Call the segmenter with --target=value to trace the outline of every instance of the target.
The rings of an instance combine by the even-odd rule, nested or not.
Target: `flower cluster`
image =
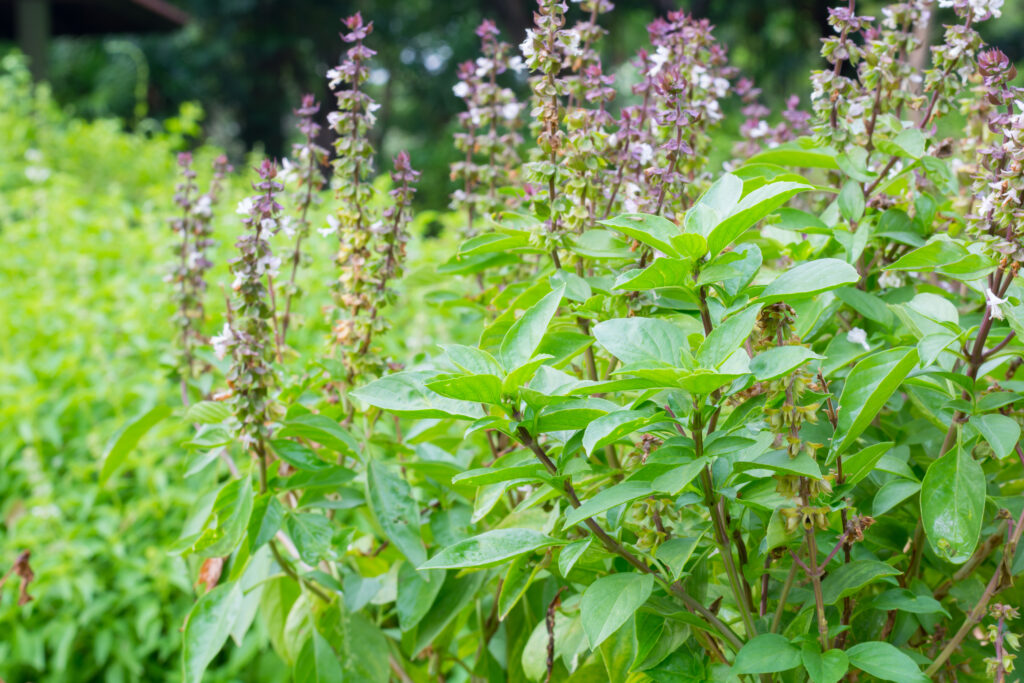
[[[380,225],[374,223],[368,213],[374,190],[368,181],[371,176],[374,151],[368,135],[376,121],[375,112],[379,107],[361,88],[370,74],[367,61],[376,53],[362,42],[372,31],[372,22],[364,23],[361,14],[357,13],[343,20],[349,31],[341,35],[344,42],[351,44],[341,65],[328,71],[329,85],[334,90],[343,82],[350,87],[335,91],[338,109],[328,114],[328,121],[336,134],[334,170],[338,183],[337,196],[341,203],[335,215],[328,217],[329,228],[320,232],[337,236],[339,243],[336,261],[341,272],[335,287],[335,303],[340,310],[347,311],[350,318],[370,308],[368,292],[373,288],[367,267],[373,256],[370,242],[374,231],[380,232]],[[333,322],[334,342],[343,345],[353,341],[352,320],[342,318]]]
[[[368,353],[373,335],[385,329],[386,322],[379,315],[380,309],[394,297],[388,288],[390,282],[401,276],[406,253],[405,246],[408,239],[407,227],[412,218],[412,200],[416,190],[414,185],[421,173],[412,168],[409,155],[403,150],[395,157],[391,176],[394,188],[388,192],[393,204],[382,211],[382,223],[384,227],[375,246],[378,257],[370,266],[370,276],[375,283],[375,295],[372,309],[364,329],[359,331],[361,338],[356,354],[361,357]],[[354,357],[348,365],[353,366],[357,361]]]
[[[175,321],[182,333],[182,365],[180,369],[183,382],[183,397],[185,384],[195,373],[193,348],[203,342],[202,325],[205,317],[204,296],[207,288],[206,273],[213,265],[208,256],[208,250],[216,244],[212,237],[213,214],[225,175],[232,170],[225,156],[218,156],[213,163],[213,173],[207,193],[199,195],[195,171],[192,166],[193,159],[191,153],[180,153],[178,159],[182,181],[177,185],[174,200],[181,210],[180,215],[171,221],[171,228],[178,238],[176,263],[167,279],[175,285],[174,296],[176,306]]]
[[[507,71],[522,71],[525,67],[521,57],[511,54],[511,45],[497,39],[498,30],[492,21],[484,20],[476,30],[476,34],[481,40],[481,56],[474,61],[465,62],[458,67],[458,82],[453,88],[454,94],[465,102],[467,110],[458,116],[462,131],[455,134],[455,146],[463,154],[463,159],[451,165],[451,180],[462,180],[462,187],[453,192],[451,209],[465,208],[467,214],[466,237],[473,234],[475,216],[502,208],[508,200],[499,197],[496,190],[513,182],[516,167],[520,162],[517,147],[523,142],[520,133],[523,105],[519,103],[513,89],[499,85],[498,78]]]
[[[646,76],[649,81],[649,111],[652,121],[647,139],[638,142],[635,157],[642,172],[636,185],[644,188],[653,205],[640,208],[672,218],[682,212],[695,197],[687,194],[688,186],[708,172],[706,161],[711,142],[709,129],[722,120],[721,99],[727,95],[735,69],[728,66],[726,51],[712,36],[713,27],[706,19],[698,20],[683,12],[670,12],[666,19],[657,19],[649,25],[648,32],[655,50],[650,56]],[[645,121],[639,124],[644,132]]]
[[[739,130],[742,141],[734,147],[733,154],[736,159],[741,160],[748,158],[762,150],[793,140],[810,132],[809,124],[810,114],[799,108],[799,95],[790,95],[786,101],[786,108],[781,114],[782,120],[773,126],[768,121],[771,110],[760,101],[761,88],[755,88],[753,82],[746,78],[742,78],[736,83],[735,92],[741,98],[743,105],[741,112],[744,118]]]
[[[275,348],[275,308],[273,302],[273,282],[282,261],[274,255],[268,238],[278,231],[281,207],[276,198],[284,186],[277,180],[277,166],[265,159],[258,170],[260,181],[252,185],[259,193],[243,200],[238,208],[245,230],[235,243],[240,255],[229,263],[235,278],[231,288],[235,295],[229,307],[229,319],[221,334],[211,340],[216,354],[221,358],[230,353],[233,361],[226,380],[234,398],[234,413],[240,425],[239,441],[261,459],[265,457],[263,444],[269,436],[269,424],[275,413],[271,393],[274,383],[273,361]]]
[[[413,193],[411,184],[419,174],[409,167],[408,156],[402,152],[396,160],[393,178],[398,187],[390,194],[394,204],[379,215],[372,205],[374,191],[368,179],[372,169],[373,148],[367,136],[375,121],[374,111],[379,107],[361,88],[368,75],[367,60],[376,53],[362,43],[372,30],[372,23],[364,23],[358,13],[344,20],[349,32],[342,35],[344,41],[352,44],[343,63],[328,73],[332,89],[344,81],[350,88],[336,92],[338,109],[327,117],[337,135],[335,169],[341,205],[336,215],[327,217],[330,227],[323,234],[337,234],[339,245],[336,261],[340,270],[335,289],[336,314],[332,324],[332,342],[342,349],[349,383],[363,372],[379,370],[379,363],[368,353],[373,334],[385,325],[376,312],[388,301],[387,282],[397,271],[404,252],[405,227],[410,217],[407,209]]]
[[[529,30],[520,48],[526,64],[535,75],[530,78],[533,106],[531,114],[534,120],[530,129],[537,139],[536,160],[525,166],[529,180],[539,183],[546,191],[546,195],[535,194],[537,202],[547,202],[547,225],[548,239],[556,246],[562,229],[559,214],[568,206],[564,198],[559,198],[556,191],[559,185],[558,172],[559,159],[564,152],[565,133],[561,126],[564,109],[562,97],[567,94],[566,81],[560,76],[564,63],[582,54],[580,33],[564,29],[567,6],[563,0],[538,0],[538,9],[534,15],[535,28]]]
[[[293,146],[295,161],[283,160],[283,169],[278,178],[281,183],[295,187],[292,202],[296,210],[295,227],[291,230],[291,224],[282,219],[282,228],[286,233],[297,232],[295,244],[290,258],[291,270],[289,279],[282,283],[282,292],[285,302],[281,321],[282,337],[286,335],[291,322],[292,299],[302,294],[296,282],[297,271],[305,257],[302,250],[303,240],[308,239],[310,227],[309,209],[323,201],[320,192],[324,187],[326,179],[322,171],[328,164],[328,151],[316,142],[321,129],[314,119],[320,108],[313,95],[307,94],[302,97],[301,107],[293,111],[299,119],[297,127],[303,139]]]
[[[1019,241],[1024,232],[1021,226],[1024,221],[1024,89],[1010,86],[1009,82],[1016,76],[1016,71],[1008,57],[998,49],[991,49],[980,55],[979,62],[987,102],[990,106],[987,125],[991,138],[990,144],[978,150],[979,163],[972,188],[976,202],[970,218],[972,228],[993,246],[996,251],[1018,263],[1024,262],[1024,249]]]

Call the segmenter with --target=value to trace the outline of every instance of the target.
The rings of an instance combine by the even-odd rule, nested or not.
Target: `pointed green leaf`
[[[597,342],[610,353],[624,363],[642,362],[652,360],[661,361],[675,367],[679,366],[683,349],[687,347],[684,330],[666,320],[654,318],[632,317],[607,320],[597,324],[592,331]]]
[[[894,646],[885,642],[873,641],[856,644],[847,650],[847,654],[850,664],[870,675],[885,681],[894,681],[900,683],[927,683],[930,679],[923,674],[918,666],[911,657]]]
[[[762,304],[784,301],[788,302],[810,297],[819,293],[858,282],[860,277],[856,269],[844,261],[832,258],[826,258],[799,264],[781,274],[763,290],[758,300]]]
[[[583,627],[589,641],[591,649],[595,649],[606,639],[618,630],[646,601],[653,589],[653,577],[649,574],[642,574],[635,572],[626,572],[599,578],[587,587],[580,602],[580,611]]]
[[[531,359],[546,333],[547,329],[559,306],[564,295],[565,287],[561,286],[550,293],[529,309],[509,328],[502,340],[499,351],[499,359],[507,372],[524,364]]]
[[[918,361],[916,347],[897,347],[873,355],[859,362],[847,377],[838,405],[838,426],[832,442],[831,453],[842,453],[867,428]]]
[[[766,633],[756,636],[747,642],[736,655],[732,669],[735,674],[748,674],[775,673],[792,669],[800,665],[801,661],[800,650],[782,635]]]
[[[602,224],[613,228],[667,255],[678,258],[683,255],[678,253],[672,242],[673,237],[679,235],[681,231],[676,225],[664,217],[646,214],[632,213],[618,216],[607,220],[598,221]]]
[[[428,559],[420,531],[420,515],[418,505],[407,482],[378,460],[371,460],[367,470],[366,490],[371,509],[388,539],[397,547],[414,566],[419,566]]]
[[[100,486],[104,485],[109,478],[121,465],[127,456],[136,446],[141,438],[154,426],[171,414],[171,410],[168,406],[160,405],[151,409],[123,427],[111,443],[103,457],[100,475]]]
[[[624,481],[601,491],[592,497],[584,501],[580,507],[569,510],[566,514],[563,526],[569,528],[578,524],[587,518],[596,516],[614,507],[625,504],[650,495],[654,492],[651,482],[635,481]]]
[[[968,560],[978,543],[983,522],[986,493],[986,478],[981,466],[969,453],[958,447],[931,463],[922,482],[920,501],[923,526],[930,543],[936,554],[955,564],[962,564]]]
[[[495,566],[503,563],[508,559],[543,548],[560,544],[564,542],[531,529],[515,528],[507,528],[488,531],[459,542],[444,549],[432,558],[419,566],[419,570]]]
[[[231,629],[239,615],[243,602],[243,595],[237,584],[233,582],[220,585],[199,598],[189,614],[184,627],[182,658],[184,683],[201,683],[206,668],[219,652],[229,637]]]

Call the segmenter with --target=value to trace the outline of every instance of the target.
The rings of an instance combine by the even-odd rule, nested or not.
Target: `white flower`
[[[651,57],[652,66],[650,68],[648,72],[648,76],[656,76],[660,71],[669,58],[671,53],[667,46],[662,45],[657,48],[655,53]]]
[[[279,220],[279,229],[289,238],[293,237],[296,233],[295,220],[292,216],[287,216]]]
[[[238,204],[236,210],[236,214],[244,216],[250,216],[255,208],[255,201],[253,197],[244,197]]]
[[[866,331],[858,327],[853,327],[848,333],[846,338],[848,342],[862,346],[866,351],[870,351],[871,349],[870,345],[868,344]]]
[[[488,75],[494,68],[494,61],[488,58],[480,57],[476,60],[477,68],[475,74],[478,78],[482,78]]]
[[[37,183],[41,183],[46,181],[49,177],[51,173],[50,169],[38,166],[29,166],[25,168],[25,175],[30,182]]]
[[[292,184],[298,178],[298,166],[286,157],[282,159],[282,166],[278,173],[277,180],[286,185]]]
[[[583,52],[581,45],[581,38],[579,32],[575,30],[566,30],[563,34],[564,39],[565,51],[568,56],[581,56]]]
[[[281,264],[281,259],[272,255],[266,255],[257,260],[256,267],[257,274],[261,276],[265,274],[272,278],[277,276],[279,268]]]
[[[328,227],[317,229],[320,235],[327,237],[337,234],[340,228],[340,222],[336,216],[330,213],[327,217]]]
[[[520,50],[524,58],[529,59],[535,55],[534,43],[536,32],[532,29],[527,29],[526,33],[526,37],[520,45]]]
[[[327,118],[328,123],[331,128],[336,131],[338,130],[338,125],[343,117],[342,113],[337,111],[332,111],[328,113]]]
[[[503,105],[500,110],[501,116],[507,120],[512,120],[516,118],[519,112],[520,107],[517,103],[511,102]]]
[[[329,81],[329,86],[333,91],[342,83],[342,77],[340,68],[336,67],[327,71],[326,75]]]
[[[218,359],[223,360],[227,352],[235,341],[233,331],[228,323],[225,323],[220,335],[216,335],[211,338],[211,343]]]
[[[986,288],[985,294],[987,305],[989,308],[990,315],[992,318],[1001,320],[1004,319],[1004,315],[1000,307],[1000,305],[1007,303],[1008,299],[1003,299],[997,296],[990,288]]]
[[[526,67],[526,66],[522,58],[518,55],[513,55],[509,60],[508,64],[508,68],[517,73],[521,73]]]
[[[650,144],[641,143],[637,145],[636,159],[641,165],[645,165],[653,159],[654,155],[653,149]]]
[[[192,213],[197,216],[204,218],[212,218],[212,201],[209,195],[201,195],[192,209]]]
[[[366,107],[366,112],[365,114],[368,125],[372,127],[375,124],[376,120],[375,112],[380,109],[381,105],[375,102],[369,102]]]
[[[32,148],[25,150],[24,157],[27,161],[31,163],[40,163],[43,159],[43,154],[38,149]]]
[[[453,86],[452,90],[456,97],[463,98],[463,99],[469,95],[470,91],[470,86],[465,82],[461,81],[454,86]]]

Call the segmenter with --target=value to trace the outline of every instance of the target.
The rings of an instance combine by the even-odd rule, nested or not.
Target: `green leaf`
[[[844,287],[834,291],[837,297],[864,317],[880,324],[887,328],[893,325],[893,314],[887,306],[879,297],[853,287]]]
[[[481,375],[489,374],[499,376],[503,375],[503,369],[495,358],[487,351],[474,347],[455,344],[439,345],[454,365],[468,374]]]
[[[949,617],[948,611],[935,599],[929,595],[919,595],[907,589],[899,588],[892,588],[879,595],[871,601],[871,606],[875,609],[884,611],[897,610],[918,614],[942,613]]]
[[[293,672],[293,683],[340,683],[344,681],[342,670],[337,655],[323,636],[314,627],[309,638],[304,645],[296,662]]]
[[[580,611],[583,627],[589,641],[591,649],[595,649],[606,639],[616,631],[643,605],[651,594],[654,582],[652,575],[633,572],[625,572],[599,578],[587,587],[580,602]]]
[[[849,222],[858,222],[863,216],[865,208],[865,200],[863,191],[860,184],[854,180],[848,180],[843,186],[838,196],[838,203],[841,215]]]
[[[844,651],[836,649],[832,649],[822,654],[816,643],[805,642],[801,649],[801,659],[810,679],[814,683],[836,683],[843,678],[849,667],[849,659]]]
[[[761,310],[760,305],[754,305],[732,315],[713,328],[701,345],[697,353],[697,360],[701,367],[709,369],[717,368],[737,349],[741,347],[751,332]]]
[[[960,245],[947,239],[937,238],[923,246],[907,253],[890,265],[885,267],[886,270],[902,270],[927,272],[943,266],[953,264],[967,256],[967,251]]]
[[[284,424],[283,428],[274,435],[280,439],[287,437],[295,437],[308,439],[318,443],[332,450],[359,459],[359,448],[357,443],[350,433],[339,425],[337,421],[323,415],[308,413],[289,418]]]
[[[418,505],[407,482],[378,460],[371,460],[367,470],[366,488],[368,501],[385,535],[405,556],[413,565],[418,566],[426,561],[427,555],[420,531],[420,515]]]
[[[198,424],[218,424],[231,417],[231,410],[228,404],[222,402],[212,401],[201,401],[187,408],[185,415],[185,421]]]
[[[446,573],[442,570],[432,571],[419,571],[410,563],[404,562],[399,569],[397,588],[396,608],[400,629],[404,632],[411,630],[424,618],[432,606],[444,583]]]
[[[566,289],[562,286],[554,290],[525,312],[508,330],[502,340],[499,351],[499,358],[506,371],[519,367],[531,359],[542,340],[552,319],[557,311]]]
[[[229,637],[231,629],[241,611],[243,603],[243,594],[237,584],[233,582],[220,585],[199,598],[189,613],[184,627],[183,646],[183,683],[201,683],[206,668],[219,652]]]
[[[749,368],[758,381],[769,381],[786,375],[810,360],[824,358],[804,346],[792,345],[772,347],[752,358]]]
[[[781,274],[771,283],[765,287],[758,299],[761,305],[781,301],[789,302],[858,282],[860,277],[856,269],[844,261],[832,258],[825,258],[798,265]]]
[[[997,457],[1001,459],[1013,453],[1021,435],[1021,429],[1017,421],[1008,416],[999,414],[989,414],[985,415],[975,415],[970,418],[970,424],[978,430],[988,443]]]
[[[739,203],[728,216],[712,230],[707,239],[709,253],[713,256],[719,253],[737,239],[747,230],[770,213],[776,210],[797,194],[814,188],[808,184],[785,181],[771,183],[758,188],[741,199]]]
[[[567,577],[576,563],[586,550],[590,547],[593,537],[588,535],[584,538],[566,545],[559,551],[558,562],[559,571],[562,577]]]
[[[648,412],[628,410],[622,410],[598,417],[587,427],[583,436],[582,444],[587,455],[591,455],[595,449],[616,441],[644,426],[650,422],[651,418]]]
[[[843,598],[853,594],[865,586],[875,582],[901,573],[899,570],[881,561],[864,559],[840,565],[827,576],[822,583],[822,591],[824,604],[829,605],[835,604]]]
[[[679,580],[686,563],[692,555],[702,538],[699,534],[686,538],[676,537],[669,539],[657,547],[655,555],[658,560],[666,564],[671,571],[673,580]]]
[[[482,408],[476,403],[445,398],[428,389],[425,384],[435,378],[438,374],[427,371],[403,371],[383,377],[364,386],[351,391],[350,395],[363,402],[391,413],[423,418],[444,418],[449,417],[469,419],[476,419],[483,416]]]
[[[500,404],[502,395],[502,380],[496,376],[488,374],[482,375],[442,375],[426,384],[427,388],[442,396],[460,400],[491,404]]]
[[[876,517],[880,516],[919,491],[921,487],[921,483],[905,479],[897,479],[888,482],[881,487],[875,496],[872,507],[872,514]]]
[[[342,681],[356,683],[387,683],[390,679],[390,668],[388,664],[389,648],[387,639],[378,627],[360,613],[345,609],[343,601],[336,601],[315,616],[315,629],[320,632],[336,653],[338,662],[342,669]]]
[[[816,168],[839,169],[835,159],[836,155],[835,151],[827,147],[809,148],[801,146],[799,142],[789,142],[762,151],[756,154],[747,161],[748,164],[761,163],[771,163],[786,166],[805,168]]]
[[[320,471],[330,469],[333,465],[323,460],[310,448],[298,442],[287,439],[273,439],[270,445],[279,458],[298,470],[311,471]]]
[[[245,534],[253,506],[254,495],[250,478],[248,476],[229,481],[218,494],[206,529],[194,545],[194,551],[205,557],[223,557],[233,552]]]
[[[652,360],[664,362],[676,367],[681,363],[682,350],[687,346],[684,330],[664,319],[636,317],[606,320],[595,325],[592,331],[597,342],[610,353],[624,363],[642,362]]]
[[[922,672],[912,658],[889,643],[877,641],[858,643],[847,650],[847,654],[850,664],[870,675],[883,680],[901,683],[926,683],[930,680]]]
[[[930,464],[923,480],[920,499],[922,520],[927,537],[936,554],[955,564],[962,564],[971,556],[978,542],[983,522],[986,492],[986,479],[981,465],[967,452],[958,446]]]
[[[110,477],[121,465],[127,456],[136,446],[141,438],[154,426],[171,414],[171,409],[163,404],[154,407],[133,420],[122,428],[113,440],[103,457],[99,480],[102,487]]]
[[[838,425],[832,443],[831,454],[839,454],[852,444],[871,423],[917,362],[918,356],[916,347],[897,347],[870,356],[857,364],[847,378],[838,405]]]
[[[655,490],[677,496],[698,475],[708,462],[706,458],[699,458],[675,466],[652,481],[652,485]]]
[[[580,507],[571,509],[567,512],[563,525],[564,528],[569,528],[578,524],[588,517],[593,517],[619,505],[629,503],[652,494],[653,490],[651,482],[635,481],[624,481],[601,491],[594,496],[584,501]]]
[[[667,255],[677,258],[683,256],[676,249],[672,242],[673,238],[681,233],[680,228],[664,217],[654,215],[635,213],[621,215],[607,220],[598,221],[602,224],[613,228]]]
[[[623,273],[617,278],[613,290],[641,291],[663,287],[670,287],[685,286],[693,283],[689,277],[692,270],[692,263],[691,259],[657,258],[653,263],[643,270],[631,270]]]
[[[331,522],[326,516],[316,513],[296,513],[292,512],[286,517],[285,524],[286,531],[295,545],[301,560],[308,565],[314,566],[329,553],[332,534]]]
[[[736,655],[732,669],[735,674],[749,674],[774,673],[793,669],[801,664],[801,655],[800,650],[789,642],[783,635],[767,633],[757,636],[746,642]]]
[[[445,548],[429,560],[419,566],[419,570],[476,567],[488,567],[501,564],[511,558],[543,548],[560,544],[564,542],[531,529],[517,528],[504,528],[488,531]]]
[[[286,511],[284,506],[272,493],[267,493],[256,499],[248,525],[247,537],[250,556],[260,547],[272,539],[281,527]]]
[[[808,477],[819,480],[823,477],[818,464],[805,451],[801,451],[795,458],[791,458],[786,450],[771,450],[750,461],[739,461],[734,464],[734,469],[738,472],[750,470],[763,469],[789,474]]]

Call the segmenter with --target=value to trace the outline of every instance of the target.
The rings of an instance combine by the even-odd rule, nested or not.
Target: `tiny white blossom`
[[[648,72],[648,76],[656,76],[660,71],[669,58],[671,53],[667,46],[662,45],[657,48],[655,53],[651,57],[652,66],[650,68]]]
[[[503,105],[500,111],[502,117],[507,120],[511,120],[515,119],[519,112],[520,107],[517,103],[511,102]]]
[[[871,347],[868,343],[866,331],[858,327],[853,327],[848,333],[846,338],[848,342],[862,346],[866,351],[870,351]]]
[[[51,173],[50,169],[38,166],[30,166],[25,168],[25,175],[32,183],[41,183],[46,181],[49,177]]]
[[[228,350],[234,343],[234,336],[233,331],[228,323],[225,323],[221,333],[212,337],[211,342],[215,353],[218,359],[223,360]]]
[[[340,222],[336,216],[330,213],[327,217],[328,227],[318,229],[319,234],[323,236],[328,237],[336,234],[340,228]]]
[[[642,165],[649,163],[654,158],[654,151],[650,144],[640,143],[637,146],[637,153],[636,157],[638,162]]]
[[[212,201],[209,195],[201,195],[198,199],[192,209],[192,213],[197,216],[204,218],[208,218],[212,217]]]
[[[527,29],[526,33],[526,37],[520,45],[520,50],[524,58],[529,59],[535,55],[534,43],[535,35],[535,31],[532,29]]]
[[[563,33],[565,40],[564,42],[566,54],[570,56],[582,56],[583,52],[581,45],[581,38],[579,32],[575,30],[568,30]]]
[[[238,204],[236,210],[236,214],[244,216],[248,216],[252,214],[255,206],[255,200],[251,197],[244,197]]]
[[[526,67],[526,66],[522,58],[518,55],[513,55],[509,60],[508,64],[508,68],[517,73],[521,73]]]
[[[326,75],[329,81],[329,87],[333,90],[337,88],[342,82],[342,77],[340,68],[336,67],[327,71]]]
[[[366,118],[369,126],[373,126],[376,121],[376,117],[375,112],[381,108],[381,104],[374,102],[369,102],[366,107]]]
[[[31,163],[40,163],[43,159],[43,155],[41,151],[34,148],[30,148],[25,151],[24,156],[25,160]]]
[[[475,74],[478,78],[482,78],[488,75],[494,68],[495,64],[493,60],[485,57],[479,57],[476,61],[477,68]]]
[[[452,88],[453,92],[456,96],[460,98],[464,98],[468,96],[470,92],[470,87],[466,82],[460,81]]]
[[[999,305],[1006,304],[1008,300],[999,297],[988,287],[985,292],[986,300],[989,311],[992,318],[1001,320],[1004,319],[1004,315]]]

